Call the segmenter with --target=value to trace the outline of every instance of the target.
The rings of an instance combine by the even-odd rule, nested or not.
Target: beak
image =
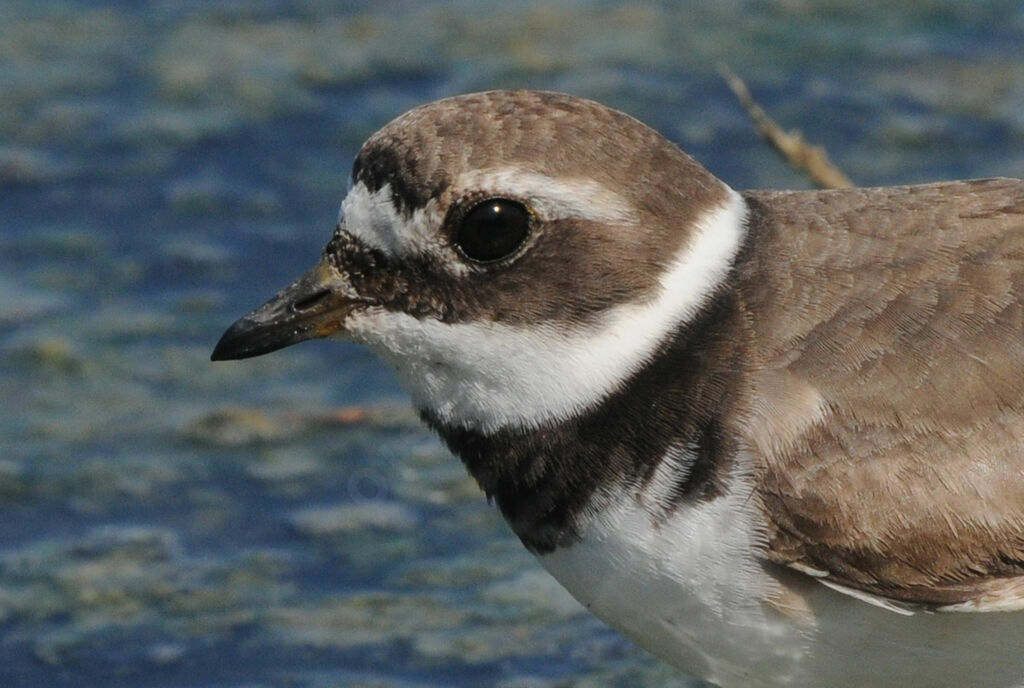
[[[357,305],[368,303],[355,293],[351,286],[327,260],[322,260],[316,266],[254,311],[238,320],[222,335],[211,356],[211,360],[236,360],[262,355],[308,339],[327,337],[343,329],[345,318]]]

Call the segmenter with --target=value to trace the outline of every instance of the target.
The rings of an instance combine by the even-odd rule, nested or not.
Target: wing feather
[[[769,528],[767,558],[790,567],[826,571],[829,584],[886,602],[956,610],[1024,606],[1024,180],[996,179],[886,189],[819,192],[759,192],[747,194],[758,250],[740,278],[756,341],[748,439],[758,463],[759,493]],[[808,218],[811,222],[797,230],[784,219],[797,212]]]

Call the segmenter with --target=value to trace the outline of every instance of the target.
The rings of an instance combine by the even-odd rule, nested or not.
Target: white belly
[[[954,613],[903,615],[867,604],[797,574],[782,573],[785,584],[755,559],[756,528],[748,494],[734,489],[729,495],[709,502],[681,506],[667,521],[659,522],[633,496],[618,500],[617,506],[607,507],[584,529],[582,542],[539,557],[540,562],[582,605],[649,651],[690,674],[726,688],[785,687],[826,688],[1024,688],[1024,612]],[[789,609],[780,612],[780,599]]]

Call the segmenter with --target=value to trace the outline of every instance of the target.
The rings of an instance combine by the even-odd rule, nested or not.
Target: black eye
[[[530,219],[529,213],[523,204],[510,200],[497,198],[488,200],[476,205],[464,215],[455,237],[455,243],[466,257],[479,262],[491,262],[509,256],[521,246],[528,236]]]

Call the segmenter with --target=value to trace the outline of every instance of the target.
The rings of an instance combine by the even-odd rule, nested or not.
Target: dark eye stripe
[[[463,216],[455,238],[455,244],[466,257],[476,262],[493,262],[513,254],[525,241],[529,234],[530,216],[524,205],[518,202],[506,199],[494,198],[479,203]]]

